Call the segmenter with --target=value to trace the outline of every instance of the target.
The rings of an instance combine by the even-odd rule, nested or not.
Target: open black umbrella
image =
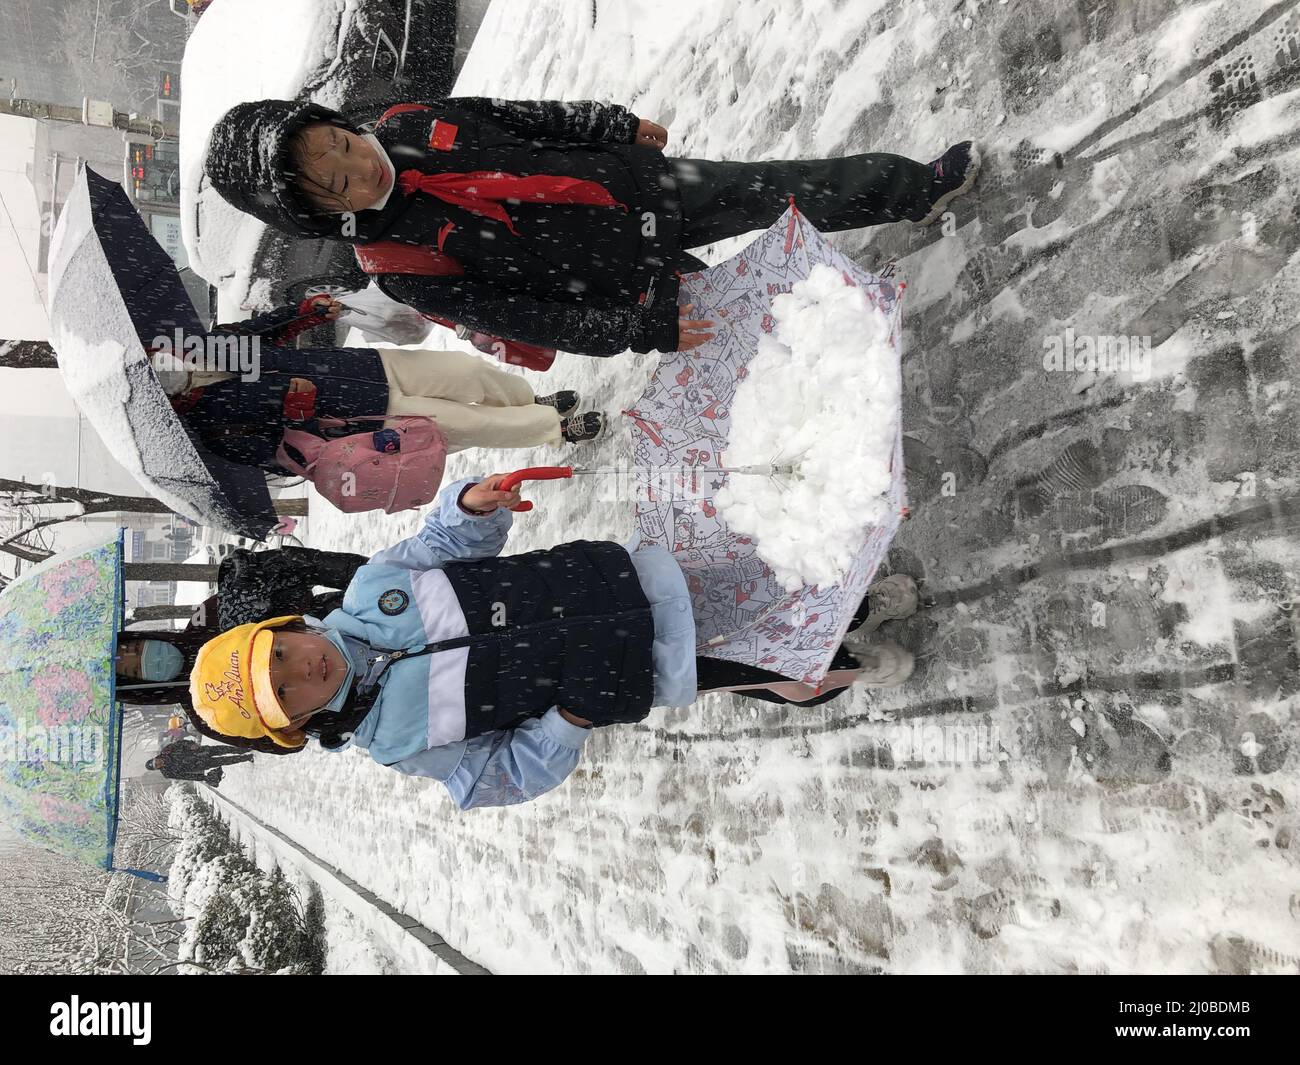
[[[49,269],[51,338],[67,388],[117,459],[154,496],[179,513],[198,522],[261,540],[278,522],[263,472],[256,468],[224,460],[209,451],[175,413],[150,359],[149,349],[156,336],[206,338],[174,264],[155,239],[121,187],[83,166],[52,236]]]

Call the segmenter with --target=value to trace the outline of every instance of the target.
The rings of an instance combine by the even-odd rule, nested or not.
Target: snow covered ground
[[[880,148],[928,159],[957,138],[979,136],[990,156],[981,186],[947,225],[923,232],[900,225],[833,238],[867,267],[896,258],[909,283],[903,405],[913,518],[896,539],[889,566],[920,580],[926,608],[890,634],[918,654],[917,675],[900,691],[854,694],[808,712],[720,696],[592,737],[580,770],[559,790],[526,807],[458,813],[437,785],[398,776],[355,752],[259,761],[229,770],[222,790],[494,971],[1296,971],[1300,966],[1296,713],[1300,419],[1296,419],[1300,221],[1300,0],[1011,0],[845,0],[598,3],[594,28],[589,5],[552,0],[496,0],[460,79],[463,94],[613,99],[670,127],[669,152],[708,158],[811,156]],[[535,489],[536,511],[517,520],[512,550],[631,532],[631,505],[596,486],[555,483]],[[539,387],[576,387],[609,412],[629,406],[651,373],[652,355],[607,360],[561,356]],[[313,543],[372,550],[414,530],[418,517],[342,516],[322,504],[312,510]],[[447,479],[554,460],[541,451],[453,456]],[[628,459],[628,436],[615,432],[582,458],[594,464]],[[1080,363],[1100,346],[1111,361]]]
[[[305,859],[298,851],[250,819],[211,788],[199,788],[199,795],[230,828],[231,838],[242,847],[249,858],[265,872],[278,867],[304,900],[315,890],[320,893],[325,940],[327,945],[325,975],[381,975],[400,974],[456,975],[456,971],[328,871]]]

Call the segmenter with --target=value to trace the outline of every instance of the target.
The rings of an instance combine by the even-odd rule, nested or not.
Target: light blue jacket
[[[508,805],[531,799],[555,787],[574,769],[591,730],[565,721],[557,707],[512,729],[427,747],[425,738],[428,722],[427,671],[418,669],[419,658],[390,665],[377,704],[358,727],[352,741],[367,748],[374,758],[408,775],[426,776],[443,782],[461,808]],[[368,648],[412,648],[427,642],[416,611],[410,609],[392,617],[377,606],[381,595],[396,588],[410,595],[409,577],[414,572],[441,568],[446,562],[496,556],[504,547],[514,516],[505,507],[486,517],[469,516],[456,503],[463,489],[479,479],[471,478],[444,487],[419,533],[376,554],[352,579],[342,607],[325,617],[326,635],[347,653],[352,666],[341,690],[345,691],[365,665]],[[655,673],[654,706],[688,706],[696,696],[695,625],[685,578],[671,553],[660,547],[646,547],[630,554],[643,590],[652,607],[655,631],[652,654]]]

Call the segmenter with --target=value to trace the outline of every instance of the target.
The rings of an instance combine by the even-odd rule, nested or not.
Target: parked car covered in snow
[[[363,113],[388,100],[448,95],[457,67],[458,8],[477,6],[454,0],[276,0],[220,0],[208,6],[188,40],[181,76],[185,89],[180,121],[182,237],[193,268],[218,288],[221,318],[239,318],[248,310],[269,307],[317,293],[340,293],[365,287],[367,282],[348,247],[336,242],[290,239],[231,207],[209,186],[202,169],[212,126],[236,103],[266,98],[311,99],[338,110]],[[471,35],[479,19],[462,17],[460,35]]]

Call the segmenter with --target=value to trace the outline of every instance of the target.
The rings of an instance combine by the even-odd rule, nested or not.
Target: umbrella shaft
[[[765,465],[753,465],[737,467],[709,466],[694,466],[684,468],[684,472],[696,474],[718,473],[769,476],[792,473],[794,468],[787,466]],[[572,467],[573,476],[619,474],[636,470],[663,470],[672,468],[651,466],[643,467]]]
[[[183,680],[178,678],[174,680],[165,682],[157,682],[122,685],[116,685],[115,691],[128,691],[149,690],[174,687],[187,683]]]

